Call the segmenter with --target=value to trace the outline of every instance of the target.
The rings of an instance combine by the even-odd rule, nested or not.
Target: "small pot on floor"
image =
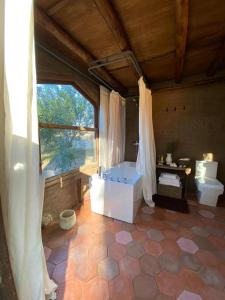
[[[64,210],[64,211],[60,213],[60,222],[59,224],[61,229],[65,230],[69,230],[70,229],[75,225],[76,221],[76,215],[74,210],[70,209],[66,210]]]

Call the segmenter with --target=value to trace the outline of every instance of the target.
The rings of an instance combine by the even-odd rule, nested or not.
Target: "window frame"
[[[43,173],[42,166],[41,152],[40,135],[40,129],[43,128],[60,129],[65,130],[84,131],[95,132],[95,147],[96,159],[94,163],[81,165],[77,168],[72,169],[53,176],[48,177],[44,180],[49,181],[51,181],[55,179],[64,177],[64,176],[76,174],[78,172],[82,169],[89,166],[94,167],[98,166],[99,160],[99,150],[98,146],[99,136],[98,119],[99,105],[92,99],[78,86],[73,81],[51,80],[38,80],[37,85],[39,84],[70,85],[74,88],[88,101],[93,105],[94,111],[94,127],[73,126],[71,125],[58,124],[38,122],[39,145],[39,170],[41,174]]]

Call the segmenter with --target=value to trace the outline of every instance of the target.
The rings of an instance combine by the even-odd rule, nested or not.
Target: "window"
[[[40,135],[40,142],[42,169],[45,177],[51,177],[78,168],[83,165],[94,162],[96,161],[95,144],[96,144],[95,139],[96,130],[94,126],[95,113],[94,106],[75,89],[72,85],[58,84],[38,84],[37,87],[38,111]]]

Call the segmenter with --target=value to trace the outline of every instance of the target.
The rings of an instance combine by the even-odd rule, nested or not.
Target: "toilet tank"
[[[215,178],[215,180],[217,176],[217,172],[218,162],[214,161],[205,161],[201,160],[203,161],[196,161],[195,176],[198,177],[202,177]]]

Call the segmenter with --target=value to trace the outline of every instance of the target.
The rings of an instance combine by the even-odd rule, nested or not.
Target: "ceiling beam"
[[[133,52],[127,35],[122,23],[121,22],[116,11],[111,2],[112,1],[106,0],[93,0],[93,1],[96,6],[96,7],[108,26],[112,33],[114,37],[114,38],[118,45],[121,51],[129,50]],[[128,63],[136,78],[140,78],[130,60],[128,60]]]
[[[93,0],[94,3],[99,12],[102,16],[113,34],[114,37],[121,51],[127,50],[131,50],[130,44],[123,26],[118,17],[117,14],[110,1],[106,0]]]
[[[184,64],[186,48],[188,30],[189,8],[189,0],[177,0],[175,1],[176,11],[175,13],[176,17],[176,51],[175,72],[175,80],[178,84],[181,81],[183,73]]]
[[[207,71],[207,76],[211,76],[215,75],[215,73],[219,70],[221,65],[225,62],[225,40],[222,45],[218,50],[216,53],[215,59],[213,61],[209,67]]]
[[[75,57],[80,59],[85,65],[87,65],[92,61],[97,59],[65,31],[53,20],[40,9],[36,7],[35,10],[35,23],[42,27],[46,31],[59,41],[64,47],[68,49],[73,53]],[[98,71],[98,72],[102,78],[108,82],[114,87],[120,91],[124,91],[125,89],[113,76],[104,69],[102,69]]]
[[[58,12],[62,9],[67,5],[69,5],[73,1],[75,0],[60,0],[54,4],[50,7],[48,8],[47,12],[48,16],[52,16]]]

